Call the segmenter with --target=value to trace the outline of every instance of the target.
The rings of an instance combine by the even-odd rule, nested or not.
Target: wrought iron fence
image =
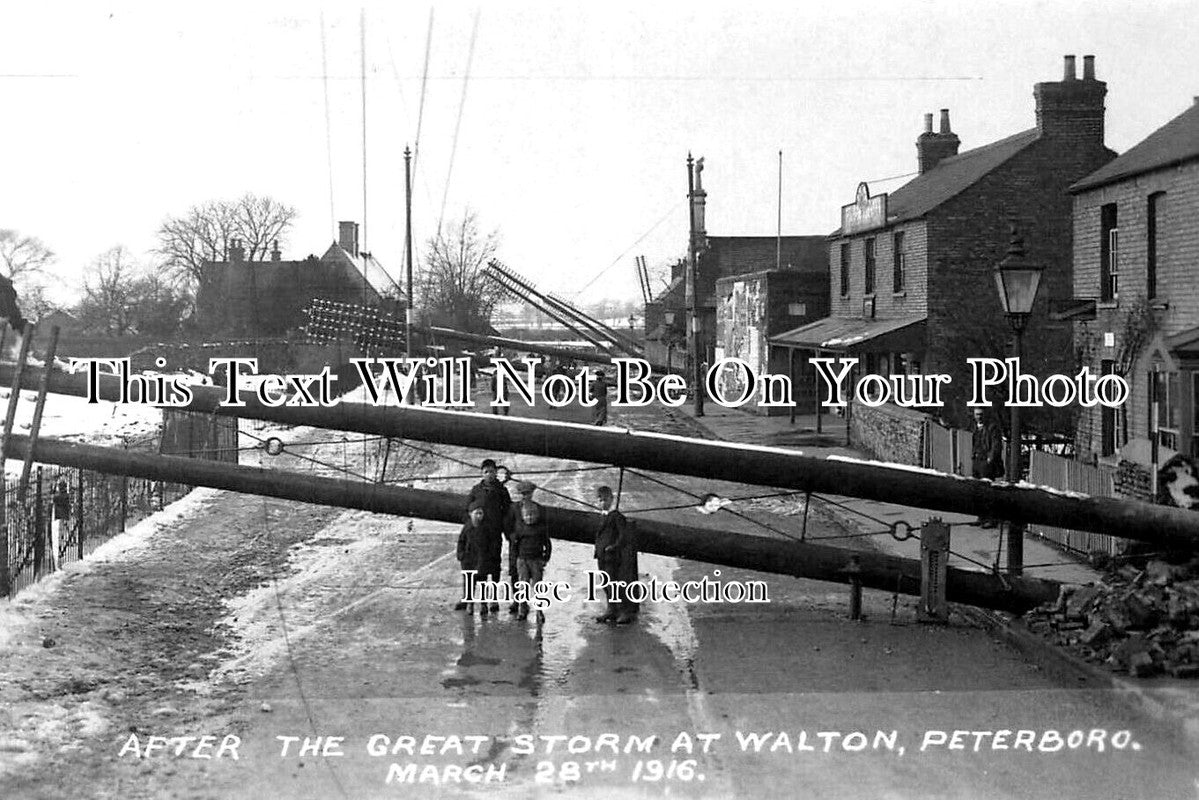
[[[0,564],[0,585],[13,595],[68,563],[79,560],[131,525],[187,494],[194,487],[159,480],[112,475],[69,467],[37,466],[22,497],[19,485],[5,483],[4,496],[8,562]],[[163,436],[125,441],[125,448],[237,463],[237,420],[189,412],[172,411],[164,413]]]

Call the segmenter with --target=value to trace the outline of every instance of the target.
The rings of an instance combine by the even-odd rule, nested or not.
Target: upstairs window
[[[1146,274],[1146,295],[1149,300],[1157,297],[1158,234],[1158,221],[1164,207],[1165,192],[1158,192],[1148,196],[1146,237],[1147,251]]]
[[[1119,236],[1116,204],[1108,204],[1101,207],[1100,273],[1100,301],[1113,302],[1119,299]]]
[[[875,238],[869,238],[865,240],[864,247],[865,275],[865,284],[864,293],[869,296],[875,292]]]
[[[850,291],[850,243],[843,243],[840,247],[840,293],[842,297],[848,296]]]
[[[893,279],[893,292],[898,293],[903,292],[905,288],[906,255],[904,251],[904,232],[900,231],[895,233],[893,238],[894,254]]]

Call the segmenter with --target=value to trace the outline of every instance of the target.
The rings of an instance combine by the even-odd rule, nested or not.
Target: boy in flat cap
[[[498,471],[496,462],[489,458],[481,461],[482,480],[471,489],[467,499],[468,508],[472,503],[480,502],[485,512],[481,527],[483,533],[484,547],[480,563],[479,578],[497,582],[501,581],[501,557],[504,525],[511,503],[511,498],[507,489],[498,479]],[[499,611],[498,603],[492,603],[491,611]]]
[[[510,507],[505,518],[503,531],[508,543],[508,567],[510,584],[514,589],[519,578],[517,549],[514,537],[517,527],[521,520],[522,509],[528,505],[536,506],[540,510],[541,506],[532,500],[532,496],[537,487],[531,481],[520,481],[515,485],[516,500]],[[509,614],[516,614],[519,610],[519,605],[514,599],[509,608]]]

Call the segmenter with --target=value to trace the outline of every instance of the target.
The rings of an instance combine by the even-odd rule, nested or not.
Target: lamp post
[[[1044,266],[1026,260],[1023,241],[1013,223],[1011,227],[1011,238],[1007,254],[993,273],[1004,312],[1014,333],[1014,355],[1018,365],[1022,355],[1022,337],[1034,304]],[[1019,407],[1013,402],[1010,407],[1010,447],[1007,465],[1007,480],[1015,484],[1020,478],[1021,448],[1021,435]],[[1007,564],[1009,573],[1022,574],[1024,524],[1012,521],[1009,526]]]

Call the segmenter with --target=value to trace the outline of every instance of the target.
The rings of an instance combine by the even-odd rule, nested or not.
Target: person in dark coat
[[[473,603],[467,599],[475,595],[475,581],[483,572],[483,558],[486,548],[484,537],[483,523],[485,518],[485,508],[482,502],[474,501],[469,506],[468,519],[461,529],[457,544],[457,556],[462,572],[466,573],[472,570],[476,572],[474,578],[466,581],[465,597],[455,605],[455,610],[466,610],[473,613]],[[486,603],[479,602],[480,614],[487,615],[488,607]]]
[[[484,545],[479,573],[480,578],[498,583],[501,579],[502,547],[505,521],[512,502],[506,486],[498,480],[498,470],[495,461],[491,459],[485,459],[481,464],[483,479],[471,489],[467,499],[467,507],[476,502],[481,503],[485,513],[481,528],[483,533]],[[491,611],[499,611],[498,603],[492,603]]]
[[[52,503],[53,519],[51,529],[51,542],[49,566],[53,571],[58,569],[62,543],[67,537],[67,527],[71,512],[71,498],[66,480],[59,478],[51,495]]]
[[[625,516],[615,509],[615,498],[610,486],[599,486],[596,491],[604,516],[595,541],[595,555],[599,570],[606,574],[609,582],[616,581],[631,582],[637,580],[637,565],[635,532]],[[627,599],[626,593],[614,586],[606,586],[607,611],[595,619],[599,622],[614,622],[627,625],[633,621],[638,609],[637,604]]]
[[[513,548],[516,551],[519,581],[528,584],[527,593],[531,594],[536,583],[543,581],[545,568],[552,554],[552,544],[542,507],[530,501],[520,505],[519,516],[512,538]],[[527,619],[530,607],[528,602],[524,602],[520,604],[519,620]],[[544,621],[544,612],[539,609],[537,613],[538,622]]]
[[[597,370],[595,379],[592,385],[596,404],[593,409],[593,424],[597,426],[603,426],[607,424],[608,418],[608,391],[610,385],[603,370]]]
[[[514,541],[514,535],[521,518],[521,510],[527,505],[534,505],[540,510],[540,505],[534,502],[532,497],[537,485],[529,481],[521,481],[516,484],[515,491],[517,500],[510,506],[506,516],[503,530],[504,536],[508,543],[508,564],[510,585],[514,587],[519,579],[517,550]],[[519,605],[514,599],[509,608],[509,613],[516,614],[519,610]]]
[[[975,425],[972,442],[972,475],[976,478],[995,479],[1004,477],[1005,471],[1003,452],[1003,433],[994,415],[981,408],[974,408]],[[997,527],[997,521],[991,518],[981,518],[979,525],[984,528]]]
[[[23,333],[27,324],[18,307],[18,298],[13,283],[8,277],[0,274],[0,318],[7,320],[9,325],[18,333]]]

